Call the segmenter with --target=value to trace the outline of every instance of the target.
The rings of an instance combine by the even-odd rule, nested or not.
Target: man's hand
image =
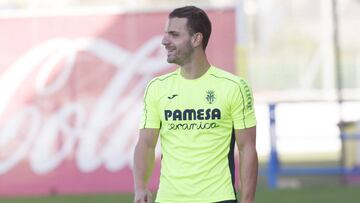
[[[153,202],[152,198],[152,194],[149,190],[145,189],[140,189],[142,190],[136,190],[135,192],[134,203],[151,203]]]

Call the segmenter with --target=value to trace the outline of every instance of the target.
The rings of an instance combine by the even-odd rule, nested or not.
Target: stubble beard
[[[184,51],[179,53],[177,48],[175,53],[173,54],[175,55],[169,56],[167,58],[167,62],[169,63],[176,64],[180,66],[184,65],[190,58],[194,51],[190,44],[188,44],[184,49]]]

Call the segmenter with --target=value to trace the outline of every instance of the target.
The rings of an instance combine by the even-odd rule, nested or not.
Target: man
[[[176,71],[156,78],[149,82],[144,95],[144,109],[141,123],[139,139],[135,149],[134,158],[134,165],[135,203],[152,202],[152,196],[147,187],[147,181],[151,175],[154,164],[155,156],[154,150],[160,133],[162,154],[160,183],[156,201],[160,203],[210,203],[217,202],[228,203],[237,202],[234,184],[234,151],[235,139],[239,152],[241,203],[253,203],[257,180],[258,164],[257,154],[255,146],[256,134],[256,122],[254,112],[252,93],[249,87],[245,81],[229,73],[210,65],[207,59],[205,52],[211,32],[211,23],[204,11],[194,6],[187,6],[176,9],[169,14],[162,43],[167,51],[167,61],[178,65],[179,67]]]

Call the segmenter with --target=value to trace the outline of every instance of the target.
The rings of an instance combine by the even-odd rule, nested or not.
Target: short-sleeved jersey
[[[234,129],[242,129],[256,126],[256,121],[254,112],[252,91],[248,85],[243,79],[215,67],[211,66],[206,73],[199,78],[193,80],[189,80],[182,77],[179,69],[171,73],[155,78],[149,82],[144,95],[144,108],[140,128],[159,128],[162,154],[160,183],[156,202],[173,203],[207,203],[235,199],[234,182]]]

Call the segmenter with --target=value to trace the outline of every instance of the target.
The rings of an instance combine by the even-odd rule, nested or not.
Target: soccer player
[[[147,188],[147,183],[151,175],[155,160],[155,146],[160,135],[162,154],[160,184],[155,202],[164,203],[235,203],[237,200],[234,171],[234,147],[236,142],[239,151],[240,203],[253,203],[255,194],[258,170],[258,160],[255,146],[256,134],[256,121],[254,113],[253,98],[251,90],[247,83],[242,79],[210,64],[206,56],[205,51],[211,32],[211,23],[206,13],[202,10],[193,6],[186,6],[173,10],[169,15],[162,43],[167,51],[167,61],[178,65],[179,67],[176,71],[155,78],[148,83],[144,96],[144,106],[140,129],[140,136],[135,149],[133,174],[135,187],[135,203],[153,202],[151,193]]]

